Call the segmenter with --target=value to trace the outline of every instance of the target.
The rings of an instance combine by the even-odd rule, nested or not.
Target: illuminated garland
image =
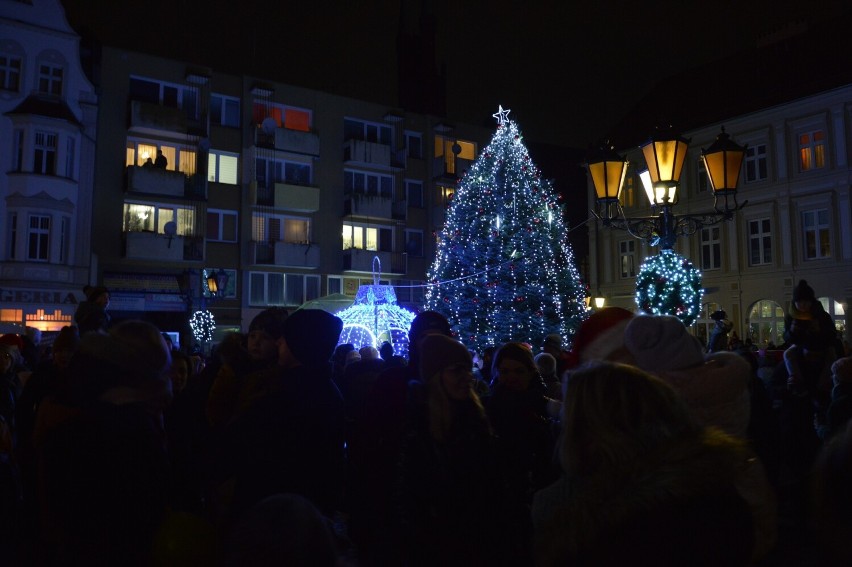
[[[693,266],[689,260],[680,256],[671,250],[663,250],[658,255],[649,257],[643,263],[636,281],[636,304],[641,312],[658,315],[664,314],[677,316],[686,326],[691,326],[695,321],[700,311],[703,293],[701,286],[701,272]]]
[[[495,115],[498,125],[493,138],[461,177],[447,211],[445,226],[435,236],[437,240],[436,257],[429,271],[425,307],[446,314],[459,338],[468,347],[478,350],[510,340],[540,346],[547,334],[558,333],[568,342],[588,312],[584,300],[586,296],[568,239],[561,205],[551,182],[541,177],[541,173],[532,161],[516,123],[508,118],[509,111],[501,108]]]
[[[408,357],[408,331],[415,317],[414,313],[398,306],[396,296],[392,286],[382,285],[363,285],[359,288],[354,305],[335,314],[344,322],[339,344],[351,343],[358,349],[364,346],[380,347],[383,342],[388,341],[394,348],[394,353],[401,356]]]
[[[212,341],[215,328],[215,321],[212,313],[207,309],[202,311],[195,311],[190,318],[189,322],[194,338],[199,342],[204,343]]]

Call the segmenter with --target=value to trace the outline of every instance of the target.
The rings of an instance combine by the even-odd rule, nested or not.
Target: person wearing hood
[[[543,567],[562,565],[652,565],[664,567],[695,566],[744,566],[749,564],[754,532],[748,508],[736,488],[737,473],[747,458],[743,441],[698,423],[672,387],[656,377],[628,365],[600,361],[572,372],[567,384],[559,459],[567,479],[558,498],[534,516],[536,523],[536,565]]]
[[[707,352],[711,353],[728,350],[728,334],[733,328],[731,321],[727,319],[727,313],[723,310],[718,310],[711,314],[710,318],[715,321],[715,326],[708,340],[707,348]]]
[[[632,319],[625,329],[624,342],[637,367],[658,377],[674,388],[701,426],[716,427],[738,439],[747,440],[751,409],[749,382],[751,378],[751,366],[741,355],[724,351],[706,355],[701,342],[689,332],[680,319],[669,315],[641,315]],[[755,558],[763,558],[776,542],[777,520],[776,500],[769,484],[763,464],[757,456],[752,454],[748,460],[749,466],[736,481],[742,497],[751,505],[755,523]]]
[[[222,447],[220,477],[223,481],[231,478],[235,479],[233,499],[229,517],[234,518],[268,496],[280,493],[294,493],[306,497],[328,518],[341,507],[344,463],[344,416],[343,399],[332,379],[332,357],[343,326],[342,320],[324,311],[305,309],[296,311],[286,319],[282,335],[277,342],[279,355],[274,374],[268,382],[267,393],[257,398],[226,427]]]
[[[127,320],[111,328],[108,334],[89,333],[82,337],[69,369],[69,383],[59,394],[44,401],[38,411],[34,440],[37,464],[40,513],[39,551],[45,553],[44,564],[145,565],[150,561],[155,534],[166,514],[170,471],[162,419],[163,411],[172,398],[170,376],[171,358],[159,329],[146,321]]]

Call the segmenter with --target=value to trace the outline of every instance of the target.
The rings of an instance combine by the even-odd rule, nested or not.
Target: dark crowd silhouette
[[[452,336],[450,321],[436,311],[420,312],[410,329],[408,358],[396,355],[392,345],[338,345],[343,321],[323,310],[268,308],[255,317],[246,334],[231,333],[207,355],[175,349],[157,327],[141,320],[109,321],[107,289],[92,287],[76,325],[63,328],[45,350],[29,334],[0,336],[0,563],[11,565],[222,565],[400,566],[475,565],[838,566],[852,564],[852,359],[825,329],[805,282],[798,287],[788,324],[788,342],[776,349],[729,349],[719,339],[730,330],[722,323],[710,352],[675,317],[639,315],[615,307],[596,310],[571,338],[548,335],[540,346],[508,341],[477,353]]]

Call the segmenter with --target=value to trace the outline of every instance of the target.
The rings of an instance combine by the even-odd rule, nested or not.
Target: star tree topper
[[[503,125],[508,119],[508,114],[512,111],[509,109],[504,110],[500,104],[498,112],[492,115],[497,121],[498,125]]]

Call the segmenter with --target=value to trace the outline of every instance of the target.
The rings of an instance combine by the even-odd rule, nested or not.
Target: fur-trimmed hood
[[[741,438],[745,438],[750,417],[750,396],[748,387],[751,369],[749,363],[740,355],[730,352],[717,352],[707,356],[703,364],[683,369],[666,371],[657,373],[659,377],[671,385],[692,410],[696,418],[704,425],[718,427],[727,433]]]

